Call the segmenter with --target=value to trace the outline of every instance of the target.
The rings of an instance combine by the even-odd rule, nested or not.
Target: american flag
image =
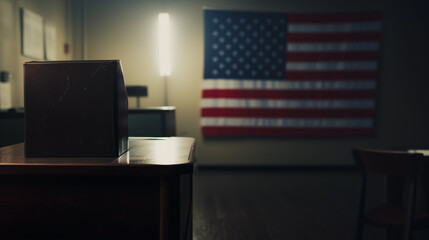
[[[202,132],[204,136],[357,136],[372,135],[374,127],[375,107],[382,14],[378,12],[362,13],[298,14],[235,11],[206,9],[204,13],[204,29],[205,47],[201,119]]]

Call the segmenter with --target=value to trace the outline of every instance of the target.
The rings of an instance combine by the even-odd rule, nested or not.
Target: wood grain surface
[[[103,158],[52,158],[47,157],[35,158],[29,158],[24,156],[24,143],[9,146],[0,148],[0,174],[35,174],[88,175],[98,174],[99,175],[120,175],[151,174],[155,175],[164,174],[187,174],[192,172],[193,168],[192,156],[195,142],[194,138],[183,138],[179,137],[163,138],[140,138],[130,138],[130,150],[119,157]]]

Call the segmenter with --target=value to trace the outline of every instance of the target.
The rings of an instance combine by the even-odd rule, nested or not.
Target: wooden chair
[[[126,89],[128,97],[136,97],[137,107],[138,108],[140,108],[140,97],[147,97],[148,95],[148,90],[147,86],[126,86]]]
[[[410,154],[406,152],[363,149],[355,149],[351,151],[362,176],[362,182],[356,236],[356,240],[362,239],[364,225],[367,224],[393,231],[400,231],[404,233],[404,239],[412,239],[413,230],[417,230],[425,227],[429,227],[429,214],[425,213],[416,212],[416,202],[417,176],[423,173],[420,167],[424,156],[420,154]],[[372,209],[366,209],[365,203],[367,193],[366,189],[368,173],[386,175],[388,191],[395,190],[395,194],[387,192],[388,196],[386,202]],[[388,181],[402,176],[405,180],[405,191],[401,191],[400,187],[396,187],[388,186],[394,183]],[[399,199],[392,199],[392,195],[398,196]],[[405,202],[401,203],[404,196]]]

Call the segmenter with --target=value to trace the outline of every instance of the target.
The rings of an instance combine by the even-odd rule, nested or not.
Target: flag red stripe
[[[288,33],[287,37],[287,41],[293,43],[300,42],[304,43],[325,42],[347,42],[376,41],[380,41],[380,32],[360,32],[358,33],[302,33]]]
[[[202,97],[215,106],[201,107],[201,115],[204,125],[201,126],[203,136],[210,137],[326,137],[369,136],[374,133],[373,123],[369,124],[359,124],[375,117],[375,108],[370,107],[333,109],[329,108],[322,109],[314,108],[272,108],[260,106],[256,108],[252,107],[229,107],[221,106],[216,108],[216,102],[223,102],[219,99],[239,100],[244,99],[265,100],[313,100],[317,101],[328,100],[376,100],[376,89],[364,89],[360,88],[348,89],[327,89],[308,88],[304,85],[299,89],[287,89],[277,88],[273,89],[253,88],[222,88],[223,83],[212,88],[205,87],[202,92]],[[286,67],[285,80],[292,81],[316,81],[321,82],[342,81],[371,81],[370,83],[376,83],[378,76],[378,70],[372,69],[373,63],[378,62],[380,52],[375,48],[382,38],[379,29],[383,18],[381,11],[365,13],[310,13],[287,14],[287,22],[292,32],[288,32],[285,44],[299,44],[287,46],[300,51],[288,51],[284,57]],[[237,118],[262,119],[304,119],[303,124],[312,120],[324,119],[329,122],[337,119],[354,120],[342,127],[337,127],[333,125],[326,127],[314,125],[274,127],[270,125],[260,126],[253,125],[243,126],[233,126],[242,122]],[[343,43],[363,44],[368,43],[368,48],[361,50],[334,50]],[[325,48],[320,52],[316,51],[308,52],[315,43],[333,43],[332,49]],[[331,62],[348,63],[356,63],[356,67],[349,70],[338,68]],[[316,71],[311,63],[329,63],[326,68]],[[224,123],[211,120],[217,118],[227,118]],[[313,31],[313,27],[316,28],[320,27],[321,32]],[[351,26],[350,32],[346,27]],[[332,25],[332,32],[328,28]],[[315,66],[318,68],[324,64]],[[212,121],[215,126],[211,126]],[[347,64],[344,68],[348,68]]]
[[[372,128],[286,128],[264,127],[202,127],[202,135],[209,137],[223,136],[221,137],[248,136],[246,137],[255,136],[275,137],[294,136],[299,136],[301,137],[310,136],[367,136],[373,134]]]
[[[379,51],[363,51],[361,52],[322,52],[324,53],[316,52],[306,52],[304,53],[288,52],[286,56],[287,62],[300,61],[306,62],[329,61],[371,61],[371,60],[375,61],[379,59]]]
[[[340,23],[357,22],[382,21],[382,16],[381,12],[371,12],[369,13],[349,13],[323,14],[325,13],[317,14],[288,14],[288,22],[293,24],[298,23]]]
[[[377,71],[373,70],[369,71],[306,71],[290,70],[285,73],[285,79],[290,80],[315,80],[319,81],[338,80],[350,80],[371,79],[377,79]]]
[[[202,117],[244,117],[267,118],[286,118],[284,117],[293,118],[360,118],[369,118],[374,117],[374,109],[283,109],[261,108],[203,108],[201,113]]]
[[[263,90],[231,89],[204,89],[203,92],[203,98],[219,98],[242,99],[301,99],[310,100],[317,99],[315,100],[350,99],[373,99],[375,96],[375,91],[373,90],[314,90]]]

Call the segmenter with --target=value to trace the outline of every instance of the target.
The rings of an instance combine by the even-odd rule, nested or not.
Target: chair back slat
[[[383,150],[361,149],[354,149],[353,153],[356,163],[366,172],[378,174],[397,176],[406,176],[413,173],[417,164],[416,161],[421,158],[421,154],[417,154],[409,153],[402,151],[389,151]]]

